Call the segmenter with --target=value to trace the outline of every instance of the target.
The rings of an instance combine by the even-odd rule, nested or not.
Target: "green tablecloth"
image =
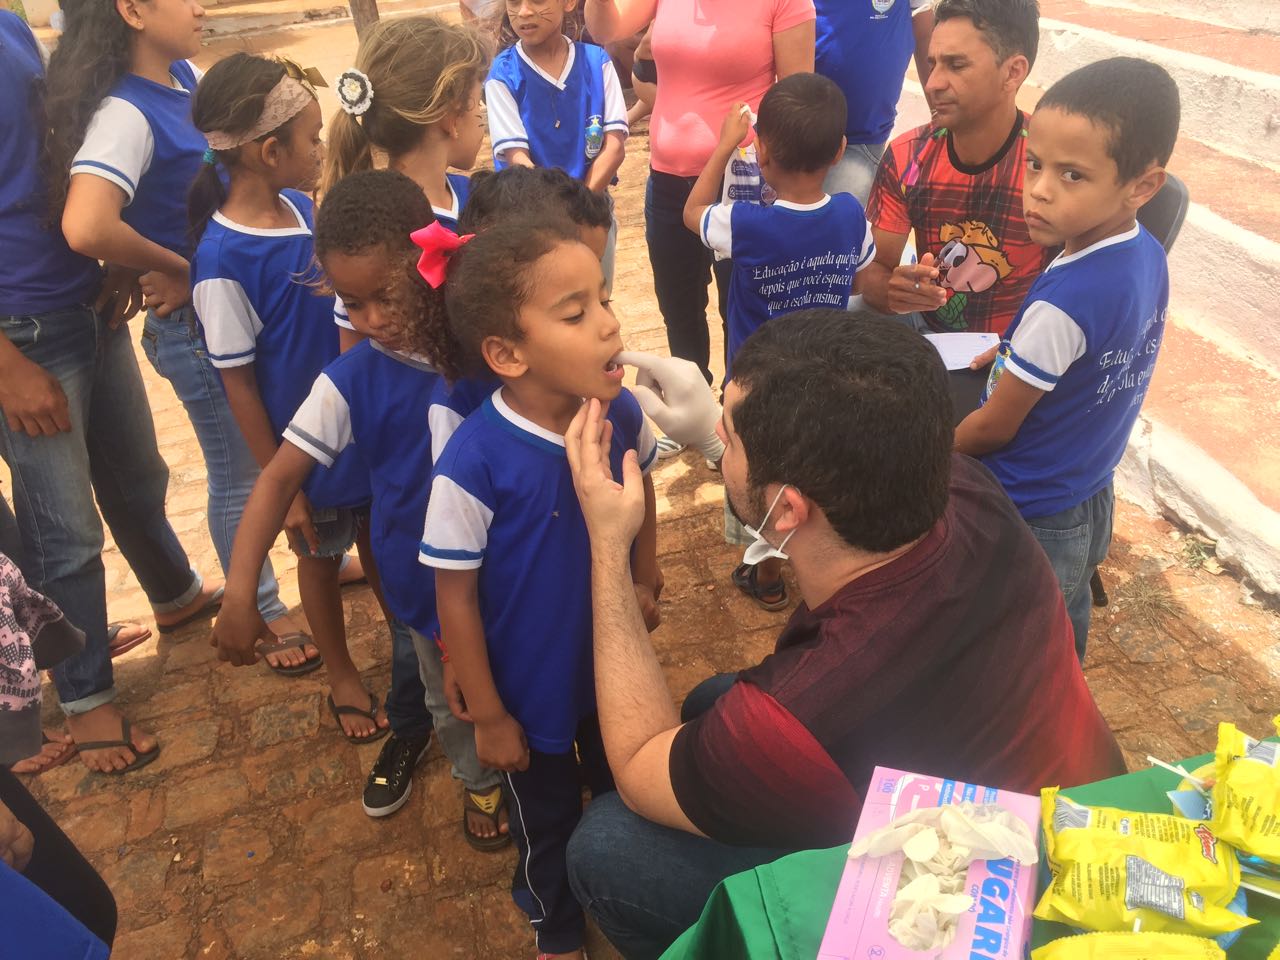
[[[726,879],[714,890],[698,922],[674,943],[661,960],[705,960],[723,958],[759,960],[815,960],[846,860],[847,845],[827,850],[801,852]],[[1066,796],[1085,804],[1161,813],[1172,810],[1164,791],[1176,788],[1178,777],[1155,768],[1062,791]],[[1280,902],[1249,893],[1249,914],[1261,922],[1246,929],[1229,953],[1230,960],[1264,960],[1280,941]],[[1037,946],[1072,932],[1065,926],[1035,920],[1032,945]],[[1213,759],[1210,754],[1184,761],[1189,771]]]

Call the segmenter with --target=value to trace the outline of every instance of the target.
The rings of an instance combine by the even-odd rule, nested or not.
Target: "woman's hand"
[[[164,318],[189,303],[191,297],[189,265],[185,265],[181,271],[156,270],[145,273],[138,279],[144,299],[145,306],[154,311],[157,317]]]

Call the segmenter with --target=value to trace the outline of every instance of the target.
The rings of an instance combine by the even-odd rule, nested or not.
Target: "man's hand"
[[[308,553],[301,548],[305,546],[313,556],[319,546],[319,539],[313,521],[309,502],[304,492],[299,491],[291,503],[285,518],[284,527],[291,549],[300,556],[304,556]]]
[[[632,351],[623,351],[615,358],[616,362],[637,368],[637,385],[631,390],[642,409],[666,435],[681,443],[698,447],[707,459],[718,461],[723,453],[723,446],[716,433],[716,426],[721,416],[720,406],[696,364],[687,360]]]
[[[0,802],[0,860],[18,872],[23,872],[30,861],[33,851],[34,839],[29,829],[13,815],[7,806]]]
[[[646,628],[649,632],[653,632],[661,623],[661,615],[658,603],[658,596],[662,587],[653,588],[647,584],[636,582],[634,588]]]
[[[72,430],[68,400],[58,380],[6,341],[4,341],[3,364],[0,364],[0,408],[6,417],[10,429],[33,437],[51,436]]]
[[[165,318],[188,303],[191,295],[189,268],[185,267],[180,271],[151,271],[141,275],[139,282],[146,306],[154,311],[158,317]]]
[[[751,131],[752,115],[749,105],[744,102],[735,102],[724,119],[720,133],[719,146],[722,150],[730,150],[740,145],[747,137]]]
[[[94,304],[95,312],[101,315],[105,312],[105,318],[109,329],[114,330],[123,325],[144,307],[144,299],[139,282],[139,272],[132,269],[108,264],[102,287]]]
[[[276,639],[252,601],[248,604],[238,604],[225,600],[215,622],[209,643],[216,648],[220,660],[229,662],[234,666],[246,666],[256,664],[260,658],[255,646],[260,642],[275,643]]]
[[[887,288],[888,305],[891,313],[904,314],[920,311],[935,311],[947,302],[947,290],[937,284],[939,273],[933,253],[925,253],[918,264],[901,264],[894,269]]]
[[[523,729],[511,714],[504,714],[500,719],[475,724],[475,736],[477,757],[482,765],[502,771],[523,771],[529,767],[529,750]]]
[[[451,712],[457,719],[469,723],[474,723],[473,718],[467,708],[462,690],[451,662],[444,660],[442,682],[445,698]]]
[[[645,518],[645,496],[642,476],[635,451],[628,449],[623,460],[623,484],[618,484],[613,478],[609,458],[613,425],[603,417],[605,409],[598,399],[591,399],[580,408],[565,435],[566,452],[593,549],[605,553],[615,552],[624,556],[628,553]]]

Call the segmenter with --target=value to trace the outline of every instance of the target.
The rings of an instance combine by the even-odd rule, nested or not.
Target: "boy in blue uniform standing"
[[[1136,222],[1136,212],[1161,189],[1178,132],[1180,105],[1176,84],[1161,67],[1134,58],[1113,58],[1079,69],[1053,85],[1040,102],[1029,126],[1024,194],[1026,221],[1033,240],[1046,247],[1062,245],[1064,249],[1035,283],[999,347],[974,361],[975,368],[995,359],[982,406],[956,428],[957,450],[981,458],[997,477],[1049,555],[1065,596],[1079,655],[1083,661],[1090,617],[1092,573],[1107,555],[1112,529],[1113,477],[1148,388],[1163,335],[1169,287],[1166,257],[1161,244]]]
[[[827,195],[822,184],[830,169],[841,160],[845,147],[846,100],[838,87],[826,77],[808,73],[791,75],[773,86],[761,100],[756,130],[756,150],[762,176],[777,198],[769,205],[747,202],[715,203],[725,168],[751,129],[750,112],[746,104],[735,104],[724,121],[719,142],[691,191],[684,210],[684,221],[718,257],[732,259],[735,267],[729,290],[725,346],[725,383],[732,378],[732,358],[748,337],[768,320],[799,309],[822,307],[845,308],[855,289],[855,274],[875,259],[875,245],[861,203],[850,194]],[[767,610],[781,610],[789,604],[777,553],[756,562],[743,561],[733,573],[733,582]],[[726,500],[726,540],[746,546],[753,541],[728,509]]]
[[[495,58],[485,85],[489,127],[496,170],[511,165],[559,167],[598,193],[606,193],[623,162],[628,131],[627,110],[618,76],[608,53],[601,47],[569,39],[563,32],[565,15],[575,8],[577,0],[507,0],[507,14],[518,41]],[[603,268],[607,279],[611,284],[617,226],[612,229]]]
[[[565,848],[582,814],[581,784],[585,781],[595,795],[613,788],[595,712],[589,542],[566,456],[564,434],[586,397],[609,401],[612,468],[619,478],[626,451],[633,451],[643,471],[653,463],[657,448],[635,398],[621,386],[619,325],[608,306],[600,263],[569,224],[517,221],[492,227],[472,240],[451,265],[446,299],[450,322],[469,355],[482,358],[502,383],[457,429],[436,462],[419,559],[435,569],[442,640],[474,726],[479,762],[504,771],[510,806],[510,829],[519,851],[512,896],[531,919],[543,955],[581,958],[584,916],[568,885]],[[632,571],[638,595],[651,607],[658,589],[655,504],[652,483],[646,479],[647,517],[633,548]]]

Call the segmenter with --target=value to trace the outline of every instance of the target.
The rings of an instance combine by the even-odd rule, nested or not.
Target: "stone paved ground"
[[[205,624],[147,644],[117,660],[117,683],[131,715],[157,732],[165,748],[156,764],[121,780],[95,776],[74,761],[35,780],[33,788],[110,883],[120,905],[121,931],[114,956],[124,960],[324,958],[366,960],[414,955],[509,959],[533,955],[532,937],[506,891],[514,855],[480,856],[465,845],[458,828],[459,796],[437,749],[420,769],[410,803],[388,821],[372,821],[360,812],[359,793],[378,746],[354,748],[337,735],[323,706],[324,674],[287,681],[258,668],[235,670],[216,662]],[[1211,748],[1219,719],[1260,733],[1280,706],[1280,619],[1216,564],[1211,547],[1121,503],[1112,555],[1104,571],[1114,601],[1095,619],[1087,676],[1133,767],[1148,753],[1171,759]],[[717,476],[688,454],[656,471],[661,523],[659,547],[667,582],[662,625],[653,638],[677,699],[707,674],[747,665],[767,653],[784,617],[756,609],[727,584],[736,555],[719,541],[721,491]],[[170,517],[200,569],[211,573],[217,566],[205,529],[204,472],[197,445],[171,389],[143,365],[163,451],[171,466]],[[630,347],[664,348],[644,254],[641,206],[646,137],[633,137],[618,196],[620,231],[617,300]],[[234,46],[282,50],[333,75],[349,62],[354,44],[348,24],[219,41],[209,59]],[[346,592],[351,648],[372,690],[386,692],[389,638],[367,588]],[[146,601],[113,545],[106,555],[112,618],[149,618]],[[287,602],[297,605],[296,579],[288,551],[273,553]],[[47,691],[49,719],[56,722],[52,691]],[[613,956],[607,947],[597,946],[594,958]]]

